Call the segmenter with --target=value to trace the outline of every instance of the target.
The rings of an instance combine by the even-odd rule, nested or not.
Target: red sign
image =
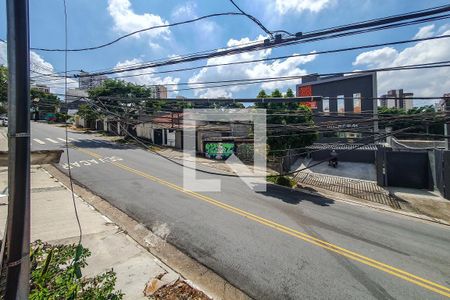
[[[301,97],[312,96],[312,86],[310,85],[308,86],[303,86],[299,87],[298,92],[298,97]]]
[[[312,109],[316,109],[318,108],[317,105],[317,101],[312,101],[308,102],[301,102],[300,105],[303,105],[308,107]]]

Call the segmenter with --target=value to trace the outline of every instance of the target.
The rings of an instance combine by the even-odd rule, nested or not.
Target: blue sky
[[[110,47],[94,51],[69,54],[69,69],[80,69],[92,71],[184,54],[223,47],[257,39],[264,32],[246,18],[239,16],[217,18],[169,29],[150,32],[126,39]],[[410,44],[401,46],[310,57],[283,61],[198,70],[194,71],[161,75],[157,74],[129,78],[139,84],[157,84],[258,77],[296,75],[317,72],[329,72],[359,70],[375,67],[442,60],[450,60],[450,42],[445,39],[435,43]],[[92,46],[107,42],[128,32],[149,26],[185,20],[211,13],[237,11],[228,0],[171,1],[153,0],[67,0],[69,23],[69,48]],[[235,0],[243,9],[256,17],[271,30],[284,29],[292,32],[307,31],[446,4],[446,0],[357,0]],[[438,22],[301,45],[297,45],[243,55],[193,63],[185,66],[199,66],[209,63],[268,57],[324,50],[350,46],[407,39],[417,36],[439,35],[450,30],[450,21],[444,20]],[[30,14],[31,46],[36,47],[59,48],[64,46],[63,15],[63,0],[30,0]],[[438,96],[450,91],[450,83],[447,69],[416,72],[411,71],[394,74],[379,75],[379,95],[389,89],[403,88],[414,92],[418,96]],[[254,97],[262,86],[269,91],[278,86],[284,91],[288,87],[294,88],[296,81],[284,83],[179,92],[170,96],[182,95],[187,97],[204,96]],[[62,70],[64,61],[61,53],[32,52],[33,65],[42,72]],[[6,38],[6,23],[5,0],[0,5],[0,38]],[[4,44],[0,50],[0,63],[6,61]],[[53,82],[49,85],[60,90],[60,84]]]

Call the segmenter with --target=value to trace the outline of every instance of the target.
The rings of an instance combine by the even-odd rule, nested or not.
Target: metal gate
[[[429,161],[427,152],[404,152],[400,151],[398,152],[386,152],[387,185],[390,186],[424,189],[430,189],[430,172]]]
[[[154,143],[158,145],[162,145],[162,129],[154,129]]]

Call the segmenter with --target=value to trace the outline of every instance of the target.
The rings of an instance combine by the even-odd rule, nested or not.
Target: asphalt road
[[[124,146],[104,141],[93,135],[70,133],[74,147],[70,151],[73,175],[75,179],[150,228],[154,232],[184,252],[210,268],[255,299],[443,299],[450,296],[450,228],[360,206],[352,205],[330,199],[313,196],[271,185],[265,193],[252,192],[239,178],[221,177],[221,192],[193,193],[182,190],[182,168],[147,151],[131,146]],[[32,149],[54,149],[63,147],[64,130],[52,125],[32,123]],[[199,178],[220,177],[197,172]],[[59,167],[66,170],[64,154]]]

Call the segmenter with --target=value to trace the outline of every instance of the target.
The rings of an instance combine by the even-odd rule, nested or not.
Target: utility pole
[[[445,149],[448,150],[450,150],[450,136],[449,138],[450,132],[450,94],[444,94],[443,101],[444,101],[445,119],[446,119],[444,127],[444,133],[446,137],[446,145]]]
[[[8,129],[9,164],[8,171],[8,188],[9,192],[8,205],[8,214],[6,235],[3,241],[2,256],[2,276],[6,276],[6,287],[4,299],[28,299],[30,266],[29,256],[30,250],[30,80],[29,33],[28,0],[7,0],[7,49],[9,74],[8,97],[9,104],[8,109],[9,124]]]

